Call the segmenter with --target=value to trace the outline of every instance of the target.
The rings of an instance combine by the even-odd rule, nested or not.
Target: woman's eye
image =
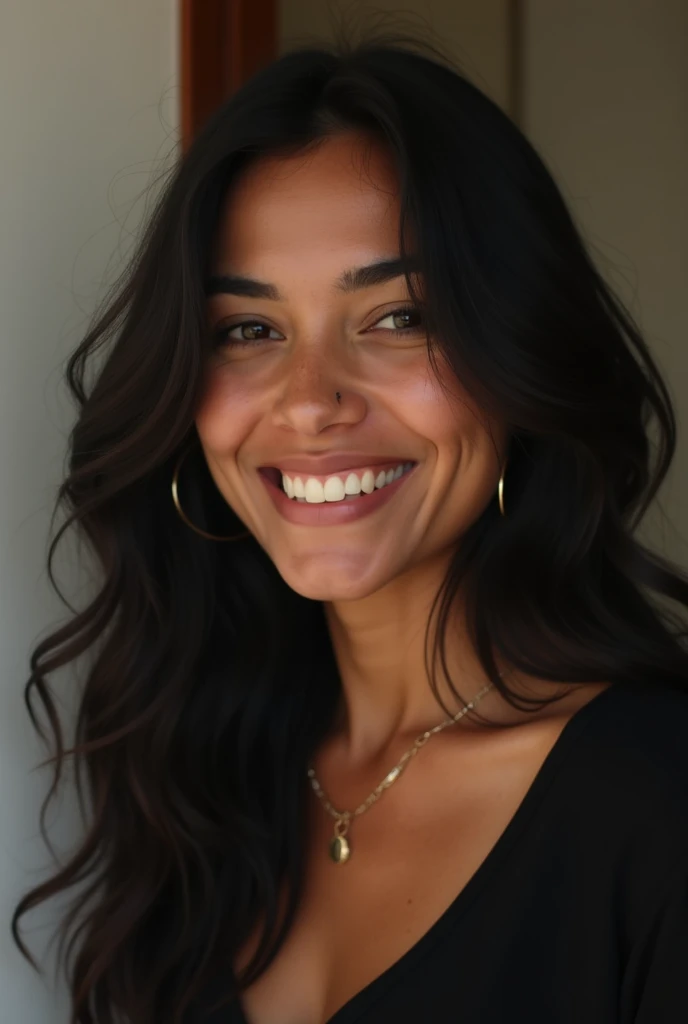
[[[281,340],[281,335],[265,324],[258,321],[245,321],[234,325],[219,327],[214,333],[214,343],[218,346],[226,345],[233,346],[246,346],[270,340]],[[271,333],[279,334],[277,338],[270,337]]]
[[[423,329],[423,319],[420,311],[416,307],[408,306],[393,311],[387,314],[380,320],[375,323],[371,329],[375,329],[380,328],[396,334],[422,333]],[[390,326],[383,326],[386,321],[390,322]]]

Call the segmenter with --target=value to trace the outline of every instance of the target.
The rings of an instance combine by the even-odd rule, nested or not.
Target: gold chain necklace
[[[351,856],[351,848],[346,836],[353,818],[363,813],[381,796],[382,792],[395,782],[408,762],[431,737],[448,726],[456,723],[484,697],[494,684],[490,683],[486,686],[456,714],[432,729],[424,732],[417,738],[412,746],[364,802],[353,811],[337,811],[326,797],[315,775],[313,767],[309,766],[307,773],[313,788],[328,812],[335,818],[334,833],[329,845],[330,858],[337,864],[345,863]]]

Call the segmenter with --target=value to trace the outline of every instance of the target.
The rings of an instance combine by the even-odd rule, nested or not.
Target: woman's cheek
[[[203,383],[195,419],[198,432],[208,447],[220,451],[236,449],[247,434],[260,412],[260,389],[251,385],[248,380],[239,378],[233,374],[220,372],[216,369],[212,372],[207,373]]]

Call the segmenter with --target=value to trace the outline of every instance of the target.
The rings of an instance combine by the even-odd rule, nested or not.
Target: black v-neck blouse
[[[568,721],[506,829],[473,876],[442,915],[410,950],[338,1010],[325,1024],[611,1024],[681,1024],[688,1021],[688,694],[657,686],[617,683],[598,694]],[[228,1008],[212,1013],[195,1012],[188,1024],[249,1024],[238,999]],[[276,1004],[270,1024],[314,1024],[288,1019]],[[356,908],[362,928],[366,927],[364,908]],[[208,993],[209,1002],[217,998],[220,988]]]

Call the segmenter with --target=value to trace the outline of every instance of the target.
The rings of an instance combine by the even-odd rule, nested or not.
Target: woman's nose
[[[290,368],[283,381],[273,408],[273,421],[276,426],[287,427],[302,435],[316,435],[332,425],[356,425],[365,415],[366,403],[359,390],[341,368],[330,359],[320,357]]]

